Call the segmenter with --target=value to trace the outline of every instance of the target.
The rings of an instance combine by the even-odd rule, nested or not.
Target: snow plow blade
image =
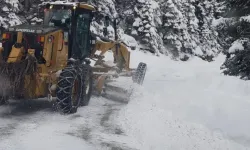
[[[122,72],[118,74],[108,74],[105,78],[106,80],[104,81],[102,89],[100,93],[97,92],[96,94],[110,100],[122,103],[128,103],[130,98],[133,93],[135,85],[142,85],[144,81],[146,73],[147,67],[148,66],[144,63],[139,63],[137,69],[132,69],[132,71],[130,72]],[[99,90],[94,90],[97,91]]]

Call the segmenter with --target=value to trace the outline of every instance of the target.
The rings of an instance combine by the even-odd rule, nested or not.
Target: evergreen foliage
[[[93,23],[91,30],[96,33],[102,34],[104,25],[102,17],[107,15],[112,19],[118,17],[119,19],[120,33],[126,34],[134,37],[138,43],[141,50],[152,53],[157,55],[162,54],[171,56],[178,60],[188,60],[190,57],[197,56],[205,60],[210,61],[221,51],[221,39],[218,39],[218,34],[213,25],[214,18],[219,18],[225,9],[223,6],[228,5],[232,5],[231,3],[224,4],[224,1],[220,0],[152,0],[88,0],[98,8],[98,12],[102,12],[102,14],[97,16],[97,17]],[[24,0],[15,0],[16,5],[10,7],[17,9],[19,13],[14,13],[18,18],[23,17],[19,20],[24,20],[29,23],[38,24],[42,22],[37,13],[37,5],[43,0],[28,0],[30,3],[30,9],[24,9]],[[1,20],[0,21],[5,27],[20,23],[8,24],[11,17],[8,16]],[[7,5],[9,0],[2,0],[3,5],[0,6],[0,10],[3,10],[5,5]],[[109,34],[112,35],[113,31],[112,24],[109,28]],[[1,16],[5,13],[0,12]],[[222,33],[219,37],[223,37]],[[6,12],[5,14],[10,14]]]

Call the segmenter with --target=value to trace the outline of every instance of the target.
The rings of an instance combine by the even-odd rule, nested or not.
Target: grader
[[[134,69],[130,69],[130,52],[127,46],[118,39],[116,28],[117,22],[113,20],[115,31],[115,40],[110,39],[91,33],[90,26],[97,9],[93,6],[83,2],[71,2],[57,1],[55,2],[44,2],[39,7],[43,9],[43,25],[37,25],[25,24],[9,27],[2,35],[2,47],[0,44],[0,84],[1,88],[0,95],[0,105],[5,103],[10,99],[18,100],[29,99],[35,99],[47,97],[51,101],[54,97],[57,110],[64,114],[76,113],[79,107],[88,105],[93,94],[105,96],[106,86],[108,81],[122,76],[131,77],[134,83],[139,84],[143,83],[147,67],[146,63],[139,63],[138,68]],[[113,52],[114,65],[109,65],[104,59],[104,55],[108,50]],[[120,87],[114,87],[111,89],[117,89]],[[90,64],[94,61],[93,65]]]

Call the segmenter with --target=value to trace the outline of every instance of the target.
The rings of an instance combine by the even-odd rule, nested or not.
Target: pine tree
[[[186,60],[193,55],[201,57],[203,59],[210,61],[214,57],[215,57],[220,50],[220,47],[217,41],[216,37],[217,33],[212,26],[212,22],[214,17],[214,12],[216,9],[215,1],[211,1],[205,0],[201,1],[195,0],[184,0],[180,1],[176,0],[168,0],[161,3],[161,8],[164,14],[163,17],[163,24],[162,29],[163,37],[164,44],[173,52],[174,56],[178,57],[182,60]]]
[[[200,43],[203,54],[203,59],[210,60],[218,54],[219,51],[220,53],[221,48],[218,43],[217,38],[217,33],[213,27],[212,26],[214,15],[214,7],[216,2],[214,1],[208,1],[205,0],[201,1],[196,1],[195,5],[196,9],[196,15],[199,21],[199,28],[200,38]]]
[[[225,5],[226,3],[228,10],[227,8],[227,12],[226,16],[228,17],[232,17],[243,16],[249,14],[250,14],[250,10],[249,9],[250,5],[250,1],[244,0],[227,0],[226,2],[225,0]]]
[[[223,69],[223,73],[227,75],[235,76],[239,76],[242,79],[249,80],[250,78],[250,73],[249,71],[250,67],[250,63],[249,59],[250,49],[249,50],[250,44],[249,38],[250,36],[250,22],[248,18],[250,13],[250,3],[249,1],[239,0],[232,0],[224,1],[224,2],[221,0],[220,2],[225,4],[226,7],[223,21],[217,26],[222,43],[223,49],[224,47],[223,53],[227,55],[227,57],[221,68]]]
[[[181,13],[173,2],[172,0],[168,0],[163,3],[162,2],[161,8],[163,12],[162,21],[162,28],[161,30],[162,34],[162,38],[165,46],[172,52],[175,57],[178,57],[180,54],[181,49],[182,45],[180,37],[180,32],[179,28],[182,20],[181,19]]]
[[[156,17],[159,16],[157,9],[158,9],[158,5],[156,2],[148,0],[138,0],[138,1],[134,9],[135,19],[135,20],[133,24],[133,28],[132,35],[138,36],[140,43],[144,46],[143,50],[144,49],[151,52],[156,54],[161,53],[165,53],[166,55],[166,51],[164,49],[162,40],[158,33],[157,29],[159,25],[161,22],[159,18]]]
[[[157,54],[161,53],[167,55],[169,50],[177,59],[186,60],[194,55],[206,60],[212,60],[220,50],[220,44],[230,47],[230,45],[234,40],[231,36],[227,36],[226,33],[231,33],[225,27],[218,35],[220,38],[220,43],[218,43],[217,33],[212,25],[214,18],[219,19],[224,16],[223,11],[225,11],[225,4],[228,11],[231,11],[240,6],[247,6],[248,2],[229,0],[230,1],[220,0],[143,0],[90,0],[88,1],[97,6],[98,10],[101,14],[97,15],[90,29],[95,33],[102,35],[104,27],[104,16],[108,16],[112,19],[118,17],[120,22],[119,26],[120,30],[124,30],[124,34],[131,35],[140,43],[142,49]],[[32,2],[27,13],[22,10],[26,0],[20,0],[17,7],[13,7],[19,9],[20,15],[26,18],[22,20],[26,20],[30,23],[38,23],[42,20],[36,16],[37,8],[37,4],[43,0],[29,0],[26,2]],[[5,27],[9,26],[9,21],[11,17],[15,20],[13,16],[5,16],[9,14],[0,12],[2,18],[0,22],[5,25]],[[4,0],[2,7],[9,4],[11,0]],[[109,35],[113,35],[113,27],[109,26]],[[237,4],[234,9],[233,4]]]

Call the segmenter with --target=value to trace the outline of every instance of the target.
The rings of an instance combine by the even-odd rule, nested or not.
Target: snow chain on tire
[[[91,67],[87,65],[82,65],[75,67],[77,66],[71,65],[73,66],[69,66],[62,70],[61,74],[60,74],[57,86],[56,93],[56,107],[58,111],[64,114],[76,113],[79,106],[83,106],[88,105],[90,97],[91,97],[92,86],[93,85],[87,86],[86,83],[90,83],[92,84],[92,76]],[[74,88],[76,84],[77,82],[77,89],[75,96],[74,94]],[[89,88],[89,92],[88,93],[84,92],[86,91],[86,87],[90,87]],[[88,77],[90,80],[90,82],[87,82]],[[76,96],[76,99],[73,97]]]
[[[144,81],[145,76],[147,68],[147,65],[144,63],[140,62],[133,77],[133,82],[138,83],[136,84],[142,85]]]

